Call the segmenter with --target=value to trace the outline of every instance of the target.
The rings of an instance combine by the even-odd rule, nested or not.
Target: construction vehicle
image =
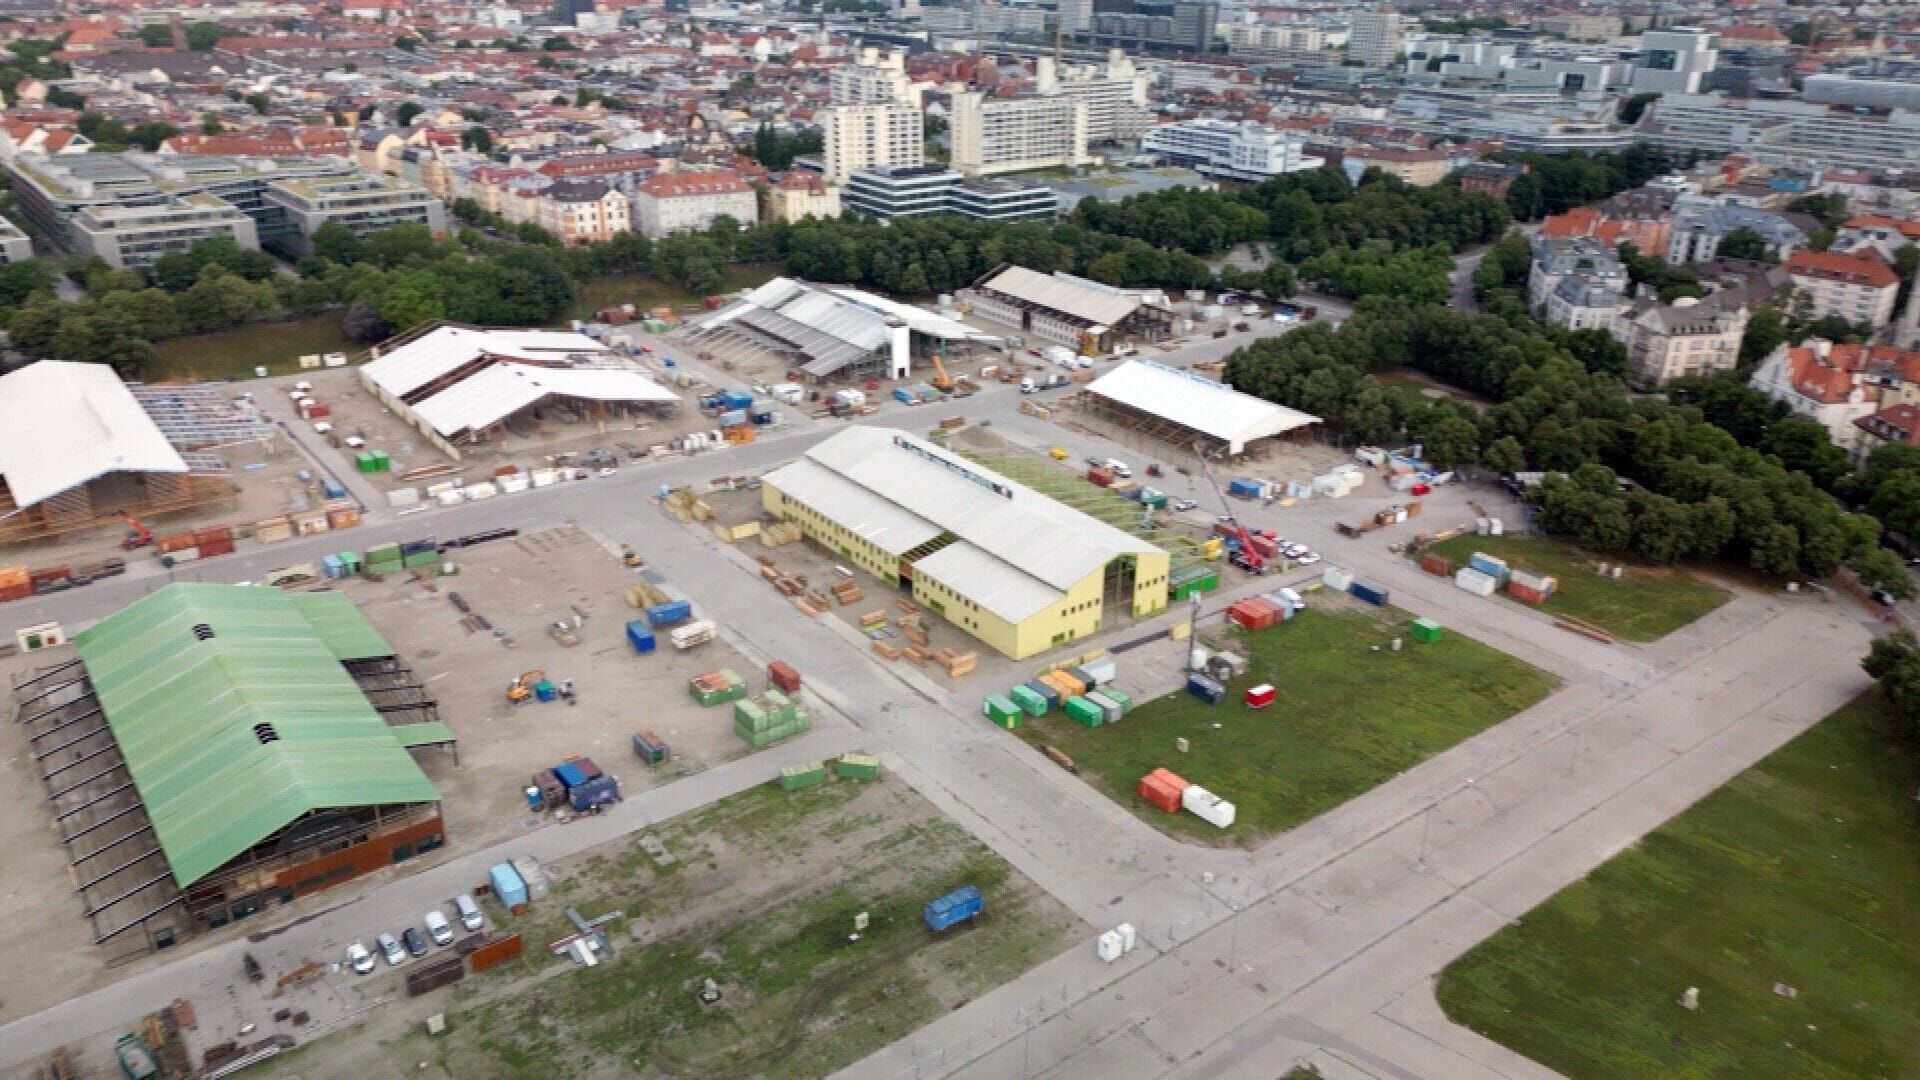
[[[1252,537],[1246,528],[1237,519],[1230,504],[1212,472],[1201,444],[1196,442],[1192,448],[1201,463],[1202,472],[1209,483],[1224,511],[1221,521],[1229,538],[1236,541],[1229,552],[1228,562],[1254,575],[1264,574],[1267,562],[1257,551]]]
[[[941,358],[938,354],[930,355],[930,361],[936,372],[931,384],[938,390],[945,392],[951,392],[954,386],[953,380],[947,372]]]
[[[139,519],[131,514],[123,512],[121,516],[127,527],[127,531],[121,542],[121,549],[129,551],[150,545],[153,541],[153,535],[150,529]]]
[[[545,669],[534,669],[523,673],[510,683],[506,691],[506,698],[510,703],[517,704],[524,703],[532,698],[535,685],[546,678]]]

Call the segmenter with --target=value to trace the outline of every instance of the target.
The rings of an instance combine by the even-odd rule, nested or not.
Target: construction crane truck
[[[1228,559],[1231,564],[1255,575],[1265,574],[1266,561],[1256,549],[1250,533],[1239,521],[1211,469],[1201,444],[1195,442],[1193,449],[1200,461],[1203,474],[1214,492],[1223,510],[1222,523],[1229,526],[1228,533],[1238,543],[1230,547]]]

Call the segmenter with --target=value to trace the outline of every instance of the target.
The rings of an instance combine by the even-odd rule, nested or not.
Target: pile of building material
[[[689,690],[694,699],[706,707],[737,701],[746,698],[748,693],[745,681],[736,673],[727,669],[697,675],[689,681]]]
[[[790,522],[784,522],[777,524],[763,527],[759,534],[760,541],[767,548],[772,549],[801,540],[803,535],[800,525]]]
[[[689,487],[678,487],[669,491],[665,497],[664,504],[681,523],[712,521],[713,515],[711,506],[697,497]]]
[[[799,709],[790,697],[777,689],[769,689],[758,700],[744,699],[736,701],[734,706],[735,732],[757,750],[810,729],[810,716],[803,710]]]
[[[724,542],[732,543],[758,535],[762,529],[758,520],[735,525],[716,524],[712,527],[715,535]]]
[[[842,606],[849,606],[860,601],[863,595],[857,583],[850,578],[842,578],[834,583],[830,588],[833,598]]]
[[[977,653],[972,651],[962,653],[950,648],[944,648],[934,653],[934,659],[944,665],[950,678],[956,678],[970,673],[977,667]]]

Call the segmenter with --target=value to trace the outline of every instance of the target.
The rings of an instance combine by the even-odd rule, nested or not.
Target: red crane
[[[1265,570],[1265,560],[1254,547],[1253,539],[1247,529],[1239,522],[1212,472],[1201,444],[1196,442],[1192,448],[1201,463],[1202,471],[1216,495],[1224,512],[1222,522],[1231,527],[1231,533],[1238,541],[1238,547],[1229,553],[1229,562],[1253,574],[1263,574]]]
[[[121,542],[122,549],[130,551],[153,543],[153,536],[151,530],[132,514],[123,512],[121,515],[127,527],[127,531]]]

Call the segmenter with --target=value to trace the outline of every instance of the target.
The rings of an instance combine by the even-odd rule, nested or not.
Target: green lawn
[[[343,311],[331,311],[301,319],[253,324],[223,331],[174,338],[154,343],[154,359],[144,377],[149,381],[184,379],[216,380],[253,378],[256,365],[266,365],[274,375],[296,371],[298,356],[315,353],[344,352],[353,355],[363,348],[347,339],[341,330]]]
[[[1893,749],[1882,735],[1887,708],[1876,691],[1857,700],[1469,953],[1441,974],[1437,996],[1450,1017],[1570,1077],[1780,1077],[1817,1078],[1920,1076],[1920,817],[1912,796],[1920,771],[1911,752]],[[1675,1001],[1690,985],[1701,988],[1699,1011],[1682,1010]],[[1776,982],[1798,990],[1792,1000],[1773,992]]]
[[[651,275],[630,274],[597,279],[582,284],[572,317],[584,319],[605,308],[630,303],[643,309],[659,306],[682,307],[701,304],[704,296],[691,293],[668,281]],[[745,264],[727,266],[724,283],[717,292],[727,293],[760,285],[781,273],[783,268],[775,264]]]
[[[1407,637],[1399,654],[1386,647],[1394,636],[1404,637],[1409,618],[1403,611],[1363,609],[1353,602],[1321,595],[1310,597],[1308,612],[1256,634],[1233,633],[1229,647],[1250,658],[1249,676],[1233,683],[1223,704],[1211,708],[1181,689],[1140,706],[1117,724],[1088,730],[1058,713],[1025,722],[1018,732],[1032,744],[1053,744],[1073,758],[1084,778],[1151,824],[1184,837],[1248,847],[1321,814],[1544,698],[1558,683],[1553,676],[1462,635],[1446,632],[1437,644],[1418,644]],[[1139,777],[1161,765],[1236,804],[1237,822],[1224,832],[1188,813],[1164,814],[1137,794]],[[1242,705],[1242,691],[1261,682],[1276,686],[1276,703],[1257,712]],[[1190,740],[1188,754],[1175,749],[1179,736]],[[1168,670],[1162,686],[1184,677]]]
[[[1542,611],[1586,621],[1624,640],[1639,642],[1652,642],[1718,608],[1730,598],[1726,591],[1676,568],[1627,565],[1620,580],[1602,579],[1593,569],[1598,562],[1620,563],[1618,559],[1599,557],[1556,540],[1515,536],[1480,536],[1468,534],[1432,546],[1431,550],[1452,559],[1456,567],[1463,567],[1476,551],[1503,558],[1512,566],[1557,577],[1560,589],[1542,607]]]

